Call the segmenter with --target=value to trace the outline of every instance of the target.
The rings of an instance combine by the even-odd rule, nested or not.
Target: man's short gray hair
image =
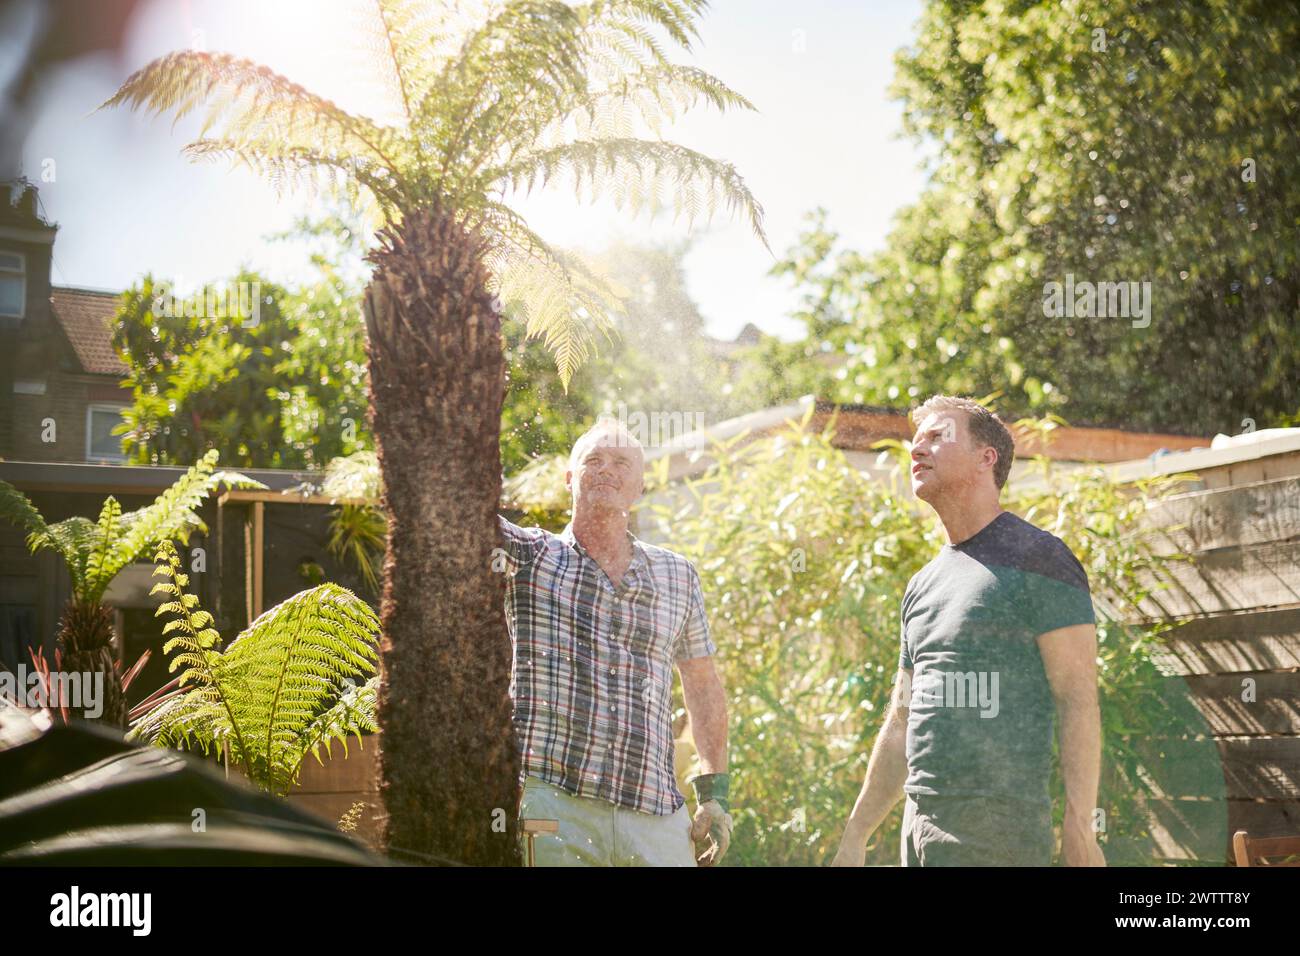
[[[607,415],[598,416],[594,425],[575,441],[569,457],[569,471],[576,470],[576,466],[587,446],[606,433],[614,433],[617,437],[617,445],[621,447],[635,447],[644,451],[642,444],[627,429],[618,419]]]

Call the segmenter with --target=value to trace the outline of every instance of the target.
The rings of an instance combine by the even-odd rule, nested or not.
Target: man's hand
[[[1106,867],[1106,862],[1093,830],[1087,819],[1067,816],[1064,821],[1062,843],[1062,862],[1067,866],[1090,867]]]
[[[698,806],[693,819],[690,834],[695,850],[697,866],[713,866],[720,862],[728,850],[733,826],[732,818],[717,800],[710,800]]]
[[[867,866],[867,838],[858,832],[851,821],[840,839],[840,849],[836,852],[835,859],[831,861],[831,866]]]

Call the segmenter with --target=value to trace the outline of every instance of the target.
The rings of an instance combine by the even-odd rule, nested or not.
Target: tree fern
[[[133,724],[130,736],[160,745],[199,749],[206,753],[227,749],[230,760],[242,766],[250,779],[272,792],[284,794],[295,784],[303,761],[309,753],[320,759],[320,749],[348,737],[377,729],[374,712],[379,677],[374,675],[380,622],[370,607],[345,588],[328,583],[297,594],[259,616],[223,651],[210,614],[198,608],[198,598],[185,590],[188,581],[173,545],[167,541],[157,550],[155,574],[166,577],[152,591],[169,595],[156,614],[172,616],[163,633],[173,635],[164,646],[173,672],[180,669],[180,692],[160,701]]]
[[[266,489],[264,485],[235,472],[213,472],[219,452],[211,450],[148,506],[125,514],[113,496],[106,498],[97,522],[78,516],[53,524],[46,524],[27,497],[7,483],[0,480],[0,516],[28,531],[26,542],[32,554],[43,549],[53,550],[67,563],[75,598],[84,603],[98,603],[115,576],[127,565],[141,558],[162,540],[176,538],[186,544],[192,531],[208,532],[196,509],[207,497],[221,487]]]
[[[281,189],[321,189],[341,193],[353,202],[373,202],[390,224],[434,202],[455,211],[466,226],[482,230],[489,244],[493,291],[526,316],[528,333],[548,343],[565,386],[620,309],[615,289],[552,248],[505,206],[513,193],[567,178],[584,199],[606,195],[633,214],[669,204],[692,223],[721,211],[744,216],[763,243],[763,210],[733,166],[658,138],[663,127],[700,103],[724,110],[753,108],[749,101],[703,70],[670,62],[668,49],[691,50],[705,0],[595,0],[577,5],[559,0],[491,0],[441,3],[418,0],[357,0],[356,43],[391,93],[387,119],[359,116],[256,63],[224,54],[185,51],[162,57],[133,74],[106,103],[181,117],[205,107],[202,133],[185,151],[194,159],[223,158],[256,171]]]
[[[213,472],[219,452],[211,450],[150,505],[125,514],[115,497],[106,498],[96,522],[80,516],[48,525],[23,493],[0,480],[0,516],[27,531],[26,543],[33,554],[46,548],[60,555],[68,569],[73,591],[60,620],[58,639],[70,669],[103,673],[106,689],[103,720],[120,727],[127,720],[121,680],[114,665],[113,632],[110,611],[100,603],[106,590],[122,568],[148,554],[150,549],[174,538],[187,543],[192,530],[208,530],[196,510],[206,497],[221,487],[262,488],[266,487],[235,472]]]

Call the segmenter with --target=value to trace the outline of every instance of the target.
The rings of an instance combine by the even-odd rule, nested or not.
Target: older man
[[[1014,448],[1011,435],[998,417],[970,399],[936,395],[913,413],[912,486],[915,494],[936,510],[949,543],[910,581],[902,602],[901,648],[895,697],[872,752],[863,786],[844,832],[835,865],[863,865],[867,838],[905,793],[901,861],[907,866],[1048,865],[1054,848],[1048,780],[1051,769],[1053,715],[1059,720],[1060,762],[1065,791],[1062,856],[1067,865],[1105,865],[1092,825],[1099,778],[1100,740],[1094,619],[1085,571],[1063,541],[1002,509],[998,498],[1011,470]]]
[[[729,841],[725,695],[715,667],[699,577],[683,556],[638,540],[628,529],[630,508],[644,490],[642,446],[616,421],[604,418],[574,444],[565,478],[573,503],[571,523],[558,535],[501,520],[507,579],[506,615],[514,650],[512,694],[524,779],[520,818],[559,820],[559,833],[535,837],[537,865],[714,865],[725,855]],[[691,781],[698,806],[692,821],[675,781],[671,702],[674,664],[681,677],[684,700],[703,772]]]

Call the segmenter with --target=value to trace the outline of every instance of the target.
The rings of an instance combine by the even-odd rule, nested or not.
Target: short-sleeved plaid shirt
[[[571,525],[558,535],[541,529],[521,528],[501,518],[507,579],[506,615],[514,652],[511,693],[523,771],[574,794],[598,798],[635,810],[660,815],[673,814],[685,801],[675,781],[671,707],[674,662],[713,654],[698,573],[685,557],[631,538],[634,556],[623,581],[614,583],[574,537]]]

